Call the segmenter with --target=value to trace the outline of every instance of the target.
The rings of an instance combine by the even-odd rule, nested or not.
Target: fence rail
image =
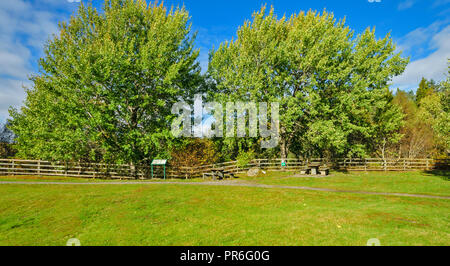
[[[166,176],[169,178],[187,178],[203,177],[203,173],[209,173],[219,170],[231,174],[235,174],[244,173],[253,167],[259,167],[266,170],[279,171],[297,171],[304,168],[308,163],[319,163],[337,170],[362,171],[409,171],[418,170],[449,169],[450,160],[436,159],[386,159],[376,158],[354,159],[347,158],[337,159],[332,162],[319,158],[309,159],[310,160],[290,159],[285,160],[285,166],[281,166],[282,159],[254,159],[244,166],[239,166],[237,161],[189,167],[174,166],[169,164],[166,168]],[[0,159],[0,175],[56,176],[111,179],[147,179],[151,178],[151,170],[150,166],[136,166],[125,164],[79,163],[55,162],[36,160]],[[163,177],[163,167],[155,167],[153,170],[155,177]]]

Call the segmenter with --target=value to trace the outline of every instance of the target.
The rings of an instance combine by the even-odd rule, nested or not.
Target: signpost
[[[164,181],[166,178],[166,166],[167,160],[165,159],[156,159],[152,161],[151,166],[151,175],[153,180],[153,166],[163,166],[164,168]]]

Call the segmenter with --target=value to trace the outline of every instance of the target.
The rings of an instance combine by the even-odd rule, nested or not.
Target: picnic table
[[[317,175],[319,174],[325,176],[329,174],[329,168],[325,166],[323,166],[319,163],[309,163],[301,172],[301,174],[306,174]]]
[[[310,170],[312,175],[317,175],[319,171],[319,169],[321,165],[320,163],[311,163],[307,165],[309,166],[308,167]]]
[[[214,179],[213,180],[219,179],[223,179],[227,177],[234,177],[234,174],[225,170],[224,168],[215,168],[211,169],[211,172],[205,173],[203,173],[203,178],[204,180],[206,176],[210,176]]]

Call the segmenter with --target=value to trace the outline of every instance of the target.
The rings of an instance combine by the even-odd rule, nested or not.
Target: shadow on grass
[[[345,174],[350,174],[351,172],[346,169],[332,169],[333,172]]]
[[[450,181],[450,171],[448,170],[431,170],[429,171],[425,171],[425,173],[430,175],[437,176],[446,181]]]

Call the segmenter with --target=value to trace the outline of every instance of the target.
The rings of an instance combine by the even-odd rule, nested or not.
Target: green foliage
[[[176,166],[190,167],[194,166],[203,165],[213,164],[219,160],[218,156],[214,142],[208,139],[188,139],[182,146],[172,151],[171,156],[170,164]]]
[[[81,4],[77,14],[67,23],[63,22],[59,26],[60,32],[51,39],[45,47],[45,55],[39,62],[41,73],[32,77],[33,87],[27,91],[25,105],[20,111],[11,109],[12,128],[17,135],[17,148],[21,157],[61,160],[83,160],[110,161],[120,163],[141,163],[157,156],[169,157],[171,146],[176,145],[170,134],[170,124],[172,117],[170,106],[180,98],[193,95],[201,81],[197,59],[199,51],[193,48],[193,38],[190,32],[189,15],[183,8],[167,11],[163,5],[152,4],[148,5],[143,0],[106,0],[104,6],[104,12],[100,13],[90,5]]]
[[[238,167],[246,167],[252,160],[256,158],[255,152],[252,150],[245,151],[241,150],[240,151],[236,159],[237,161],[237,163],[236,163]]]
[[[101,13],[90,5],[81,4],[77,13],[68,22],[59,24],[60,32],[49,40],[45,47],[45,56],[39,61],[40,73],[31,77],[33,87],[28,89],[24,107],[19,110],[11,109],[11,128],[17,136],[15,145],[19,157],[71,161],[100,161],[137,164],[147,162],[156,157],[167,158],[171,156],[181,162],[202,164],[209,161],[238,159],[243,165],[257,156],[268,158],[279,157],[285,158],[290,154],[299,157],[363,157],[372,155],[405,157],[446,156],[450,153],[450,79],[439,83],[422,79],[416,94],[399,91],[394,97],[388,89],[392,77],[402,73],[409,61],[396,52],[390,34],[378,40],[374,30],[369,28],[357,35],[345,24],[345,20],[336,20],[332,12],[304,12],[280,18],[264,7],[238,29],[236,38],[221,44],[219,48],[211,51],[206,85],[200,73],[197,61],[199,51],[194,49],[188,12],[183,8],[166,10],[163,5],[147,4],[142,0],[106,0]],[[207,92],[208,99],[224,103],[229,101],[280,102],[280,147],[268,150],[260,149],[261,138],[220,138],[213,141],[174,139],[170,132],[172,118],[171,106],[181,98],[188,99],[198,92]]]
[[[432,138],[433,138],[431,129],[429,125],[418,117],[418,107],[415,101],[415,96],[400,90],[399,89],[394,97],[393,103],[400,108],[403,114],[403,124],[399,131],[402,135],[401,141],[395,145],[387,145],[387,153],[393,157],[415,158],[420,157],[427,157],[432,149]]]
[[[283,188],[234,187],[220,186],[155,184],[151,185],[108,185],[108,181],[98,181],[104,185],[29,185],[5,184],[0,187],[0,246],[21,246],[34,245],[64,246],[69,238],[78,238],[83,246],[98,245],[199,245],[249,246],[256,245],[352,245],[359,246],[366,245],[367,240],[374,237],[379,238],[383,246],[396,245],[440,245],[447,246],[450,241],[450,229],[448,225],[450,202],[445,199],[407,198],[377,195],[369,195],[305,191]],[[348,174],[336,173],[330,178],[294,178],[271,173],[257,178],[244,178],[243,184],[254,183],[291,186],[325,187],[344,190],[414,193],[449,196],[450,183],[437,176],[417,172],[407,173],[358,173]],[[0,177],[3,180],[14,180],[13,177]]]
[[[336,21],[332,13],[302,12],[291,17],[278,19],[274,13],[273,7],[267,14],[265,7],[253,14],[253,21],[247,21],[238,30],[236,39],[224,43],[216,50],[211,52],[208,72],[214,86],[212,97],[219,101],[251,101],[280,102],[281,134],[281,156],[286,157],[290,151],[301,157],[320,156],[365,156],[373,151],[372,139],[377,138],[381,130],[387,136],[400,127],[401,114],[398,110],[385,115],[381,112],[389,110],[391,95],[387,90],[388,84],[392,77],[403,72],[408,60],[395,53],[395,48],[389,35],[381,39],[376,39],[374,30],[368,29],[356,37],[343,21]],[[379,119],[380,115],[386,119]]]
[[[411,98],[411,94],[398,90],[394,98],[394,103],[401,108],[404,115],[404,122],[400,132],[403,136],[398,145],[391,147],[391,153],[399,157],[415,158],[420,157],[447,157],[450,152],[450,95],[449,76],[447,80],[437,83],[422,78],[415,96]]]
[[[16,152],[14,149],[12,144],[3,142],[0,142],[0,158],[12,158],[15,156]]]
[[[388,154],[388,147],[399,142],[403,136],[399,129],[404,123],[404,116],[401,110],[401,108],[393,103],[393,96],[389,93],[390,97],[385,102],[381,104],[382,109],[378,109],[378,114],[374,117],[374,121],[372,131],[372,135],[373,137],[371,143],[375,147],[372,149],[376,150],[376,154],[380,157],[384,159],[390,157],[394,157],[393,154]]]
[[[419,86],[416,93],[416,102],[419,106],[422,100],[422,99],[433,94],[436,91],[437,87],[436,83],[432,80],[429,81],[424,78],[422,78],[421,83],[420,81]]]
[[[433,93],[421,99],[420,103],[420,107],[418,111],[418,115],[421,120],[426,122],[430,125],[433,130],[434,134],[436,147],[438,151],[441,155],[446,155],[450,154],[450,103],[449,99],[450,89],[448,85],[444,82],[442,85],[441,92]]]

